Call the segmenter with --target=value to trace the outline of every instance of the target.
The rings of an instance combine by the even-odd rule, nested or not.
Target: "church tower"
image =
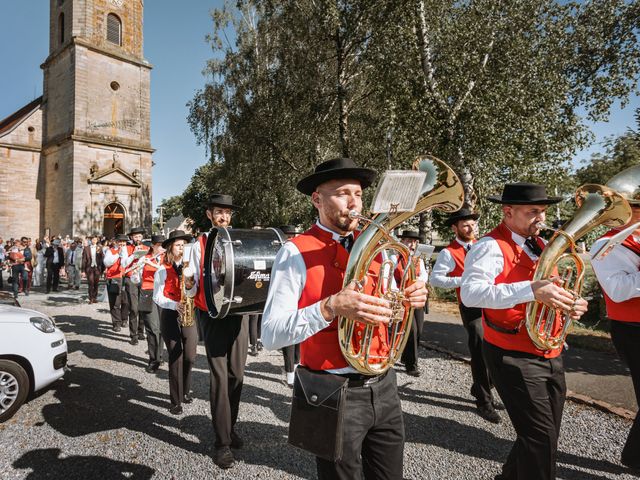
[[[103,233],[110,237],[118,233],[127,233],[131,227],[142,226],[150,233],[151,225],[151,186],[152,152],[150,141],[150,65],[143,57],[143,0],[50,0],[50,24],[49,55],[41,66],[44,72],[44,85],[42,103],[42,155],[38,186],[40,202],[40,233],[79,235]]]

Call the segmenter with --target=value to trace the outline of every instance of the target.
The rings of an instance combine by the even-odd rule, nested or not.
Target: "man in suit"
[[[73,240],[65,254],[65,266],[67,274],[68,284],[69,289],[73,289],[78,290],[80,286],[81,276],[81,260],[82,250],[78,248],[77,243]]]
[[[98,235],[93,235],[90,240],[90,245],[84,248],[82,254],[82,271],[84,271],[87,279],[89,303],[97,303],[98,286],[100,277],[103,271],[104,264],[103,263],[104,257],[102,248],[98,243]]]
[[[55,239],[51,245],[45,251],[44,256],[46,259],[47,270],[46,293],[50,293],[51,289],[57,292],[58,289],[60,270],[64,264],[64,252],[60,244],[61,243],[59,239]]]

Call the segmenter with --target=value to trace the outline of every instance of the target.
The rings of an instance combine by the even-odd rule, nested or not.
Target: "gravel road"
[[[180,417],[170,416],[166,362],[157,374],[146,374],[146,341],[134,347],[128,343],[128,331],[112,332],[106,304],[87,305],[82,290],[48,295],[36,294],[20,299],[24,306],[42,311],[54,317],[68,339],[70,371],[64,377],[29,402],[8,422],[0,425],[0,479],[164,479],[315,478],[315,464],[312,456],[287,445],[286,440],[291,391],[283,384],[282,356],[277,352],[262,352],[248,360],[238,431],[245,440],[245,447],[237,453],[238,463],[228,471],[218,470],[211,458],[213,439],[208,400],[209,377],[203,347],[199,344],[193,389],[195,400]],[[419,378],[409,377],[399,368],[398,385],[405,415],[406,435],[404,474],[406,479],[490,479],[497,473],[512,444],[514,432],[504,412],[501,425],[488,424],[477,415],[469,391],[471,377],[468,365],[434,352],[422,349],[420,366],[424,374]],[[631,423],[616,416],[567,402],[561,434],[558,467],[559,478],[590,480],[634,478],[617,460]]]

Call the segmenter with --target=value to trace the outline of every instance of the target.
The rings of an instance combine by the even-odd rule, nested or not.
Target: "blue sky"
[[[151,129],[152,145],[156,150],[154,157],[153,197],[154,207],[163,199],[182,192],[187,185],[195,169],[206,162],[204,148],[198,146],[186,122],[187,110],[186,104],[205,81],[201,73],[207,60],[213,53],[203,38],[213,28],[208,11],[220,4],[220,0],[190,0],[186,1],[146,0],[145,5],[144,32],[144,56],[154,65],[151,81]],[[22,0],[17,1],[3,1],[0,7],[0,16],[3,20],[0,30],[0,60],[2,67],[0,78],[0,120],[42,94],[42,72],[39,66],[47,56],[49,0]],[[618,135],[634,125],[633,112],[640,104],[639,96],[634,96],[625,110],[616,105],[608,122],[591,125],[597,140],[592,146],[577,155],[575,162],[589,158],[590,154],[601,151],[601,142],[607,136]]]

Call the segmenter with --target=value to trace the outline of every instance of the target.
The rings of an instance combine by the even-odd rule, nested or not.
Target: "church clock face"
[[[125,0],[110,0],[110,3],[117,7],[121,7],[123,5],[124,1]]]

